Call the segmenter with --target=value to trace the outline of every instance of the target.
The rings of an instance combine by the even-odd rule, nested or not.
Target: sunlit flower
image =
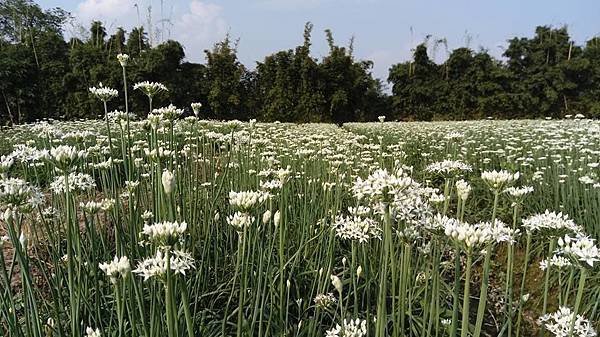
[[[98,87],[90,87],[89,90],[92,95],[101,100],[105,102],[106,102],[118,96],[118,90],[106,87],[104,87],[101,82]]]
[[[141,90],[145,94],[149,97],[151,98],[157,94],[163,91],[168,91],[168,89],[163,84],[156,82],[142,81],[144,82],[139,82],[135,84],[133,88]]]
[[[118,53],[117,56],[118,61],[122,67],[126,67],[130,58],[128,54]]]
[[[514,174],[504,170],[500,170],[498,171],[495,170],[491,171],[486,171],[482,172],[481,177],[482,179],[492,190],[499,191],[503,190],[506,185],[510,184],[519,179],[520,175],[519,172],[514,173]]]
[[[580,314],[575,317],[575,313],[570,308],[562,306],[556,312],[547,314],[542,316],[538,320],[540,324],[543,324],[546,329],[553,334],[558,337],[576,336],[579,337],[595,337],[597,334],[591,323]],[[570,335],[572,322],[574,321],[573,330],[573,335]]]
[[[167,269],[167,261],[166,254],[159,250],[157,250],[156,255],[141,261],[133,272],[140,275],[146,280],[155,277],[159,278],[161,280],[165,280]],[[185,275],[188,270],[194,267],[194,260],[190,254],[182,251],[175,250],[170,252],[170,270],[175,274],[180,274]]]
[[[119,276],[123,278],[127,277],[128,274],[131,269],[129,260],[126,256],[120,257],[115,256],[113,260],[108,262],[102,263],[99,264],[99,268],[107,275],[112,283],[116,283]]]
[[[367,336],[367,331],[366,320],[357,319],[353,320],[352,319],[346,320],[345,318],[342,326],[338,325],[334,328],[327,331],[325,337],[363,337]]]

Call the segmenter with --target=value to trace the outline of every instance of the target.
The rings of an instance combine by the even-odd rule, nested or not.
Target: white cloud
[[[77,9],[76,16],[82,23],[86,24],[93,20],[99,20],[109,24],[115,23],[120,26],[128,26],[133,23],[137,17],[134,6],[136,2],[132,0],[86,0],[78,4]]]
[[[166,22],[163,34],[158,34],[157,30],[161,24],[160,12],[156,12],[158,5],[151,0],[145,2],[138,0],[84,0],[78,4],[75,16],[78,22],[87,30],[91,21],[96,20],[102,21],[106,27],[109,34],[112,34],[116,27],[122,27],[128,30],[141,24],[148,32],[147,11],[149,5],[153,5],[153,35],[155,43],[162,39],[172,39],[180,42],[184,46],[187,58],[195,62],[203,61],[204,55],[204,49],[210,48],[214,43],[222,39],[227,32],[228,26],[222,14],[223,8],[216,4],[198,0],[189,1],[188,5],[165,18]],[[139,19],[135,4],[139,6]]]
[[[197,62],[203,59],[203,50],[209,48],[216,42],[222,39],[227,32],[227,24],[222,15],[222,7],[212,3],[208,3],[197,0],[192,0],[189,6],[189,11],[183,14],[174,24],[172,34],[172,38],[180,42],[184,45],[187,57],[191,60]]]

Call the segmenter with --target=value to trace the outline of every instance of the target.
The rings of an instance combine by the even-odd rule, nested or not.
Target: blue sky
[[[328,52],[323,29],[332,28],[336,42],[345,44],[355,35],[355,56],[375,61],[374,75],[385,79],[390,65],[410,58],[410,50],[430,34],[435,39],[446,38],[450,49],[467,45],[474,49],[485,46],[494,56],[500,56],[508,38],[515,36],[531,36],[536,25],[568,25],[572,37],[578,44],[600,33],[600,0],[579,0],[575,1],[557,0],[395,0],[163,0],[162,15],[160,0],[37,0],[42,7],[61,7],[69,11],[86,27],[91,19],[100,19],[112,32],[118,25],[128,29],[140,22],[147,25],[147,7],[152,4],[153,28],[162,28],[161,18],[165,18],[163,39],[170,37],[183,42],[188,59],[195,62],[204,62],[203,50],[209,48],[229,31],[233,37],[240,38],[239,57],[246,66],[253,68],[256,60],[262,60],[264,56],[279,50],[293,48],[302,42],[302,32],[305,21],[313,21],[313,56],[320,58]],[[446,53],[441,45],[436,54],[436,61],[443,61]],[[77,29],[68,26],[65,33],[77,35]]]

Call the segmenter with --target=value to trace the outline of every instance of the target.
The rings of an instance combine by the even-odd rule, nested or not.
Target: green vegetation
[[[583,46],[574,45],[565,28],[538,27],[533,38],[512,38],[504,53],[505,63],[495,59],[485,50],[475,51],[465,47],[448,52],[448,59],[442,64],[435,64],[429,56],[446,40],[425,41],[415,48],[413,60],[392,66],[389,73],[392,96],[385,93],[385,83],[372,77],[372,61],[355,59],[353,41],[347,46],[337,45],[330,30],[324,31],[330,53],[319,60],[311,55],[312,24],[306,23],[302,45],[267,56],[254,67],[245,67],[237,58],[236,42],[227,37],[206,52],[206,63],[200,64],[184,61],[185,53],[180,43],[171,40],[152,47],[143,28],[135,28],[130,33],[118,28],[111,36],[99,21],[92,23],[86,38],[65,41],[60,28],[70,15],[60,9],[44,10],[30,0],[5,0],[0,6],[0,124],[22,123],[48,118],[66,120],[95,117],[94,102],[86,88],[102,84],[121,89],[121,75],[115,56],[120,53],[127,53],[132,58],[128,70],[131,83],[147,80],[163,82],[170,90],[154,99],[157,106],[172,103],[177,106],[187,106],[192,102],[203,102],[203,116],[210,118],[292,122],[322,122],[375,121],[378,115],[386,115],[388,120],[477,119],[490,116],[499,118],[559,117],[581,113],[592,118],[600,115],[600,38],[592,38]],[[128,110],[138,113],[145,110],[144,99],[133,97]],[[122,104],[110,105],[110,109],[125,110]]]

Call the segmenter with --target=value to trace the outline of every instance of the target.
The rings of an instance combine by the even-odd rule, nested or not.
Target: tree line
[[[301,122],[326,122],[373,121],[383,114],[390,120],[472,119],[492,116],[496,118],[556,117],[579,113],[594,117],[600,116],[600,38],[594,37],[580,47],[570,39],[567,28],[537,27],[534,36],[510,39],[502,62],[491,56],[487,50],[474,50],[464,47],[449,51],[445,63],[435,63],[429,55],[443,40],[426,39],[414,49],[412,60],[391,66],[388,80],[392,94],[386,92],[384,83],[372,76],[373,61],[357,59],[354,55],[354,40],[344,47],[335,41],[332,31],[324,30],[330,52],[320,60],[311,55],[312,23],[305,24],[302,44],[292,49],[280,51],[266,57],[252,69],[242,65],[237,56],[237,41],[227,36],[204,53],[207,60],[203,64],[186,61],[183,45],[173,39],[151,47],[144,27],[133,28],[129,33],[119,27],[111,36],[101,22],[92,22],[87,37],[64,39],[62,28],[70,14],[61,9],[43,9],[31,0],[4,0],[0,5],[0,124],[23,123],[47,118],[62,119],[94,118],[102,111],[97,101],[90,96],[88,88],[100,84],[115,88],[123,95],[122,70],[116,57],[120,52],[130,55],[127,73],[129,84],[145,80],[165,83],[169,91],[155,98],[155,106],[171,104],[187,108],[191,102],[202,102],[202,117],[218,119],[258,119],[262,121]],[[141,116],[147,113],[147,103],[142,95],[129,94],[130,109]],[[110,109],[123,110],[124,98],[110,102]]]

